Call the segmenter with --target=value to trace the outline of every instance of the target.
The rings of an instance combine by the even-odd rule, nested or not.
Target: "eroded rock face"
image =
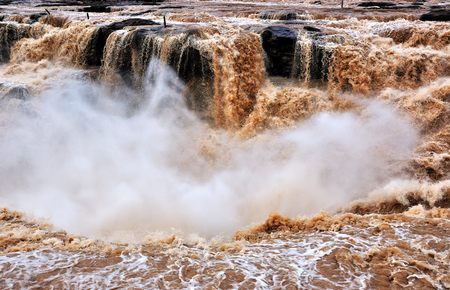
[[[304,26],[302,34],[298,39],[296,45],[294,62],[291,73],[291,77],[308,82],[326,82],[328,79],[328,71],[332,61],[333,49],[324,37],[325,36],[318,27]]]
[[[47,15],[47,13],[43,12],[41,13],[34,13],[29,16],[30,21],[29,23],[31,24],[36,22],[42,17]]]
[[[125,27],[138,26],[142,26],[157,25],[157,23],[151,20],[145,19],[134,18],[130,18],[123,21],[117,22],[111,24],[99,26],[93,35],[87,46],[85,55],[82,59],[82,64],[85,66],[100,66],[103,58],[103,50],[105,46],[107,39],[112,32],[122,29]]]
[[[151,59],[158,59],[171,66],[188,88],[188,94],[187,101],[192,108],[200,112],[208,111],[213,93],[213,81],[214,77],[212,60],[213,46],[204,48],[210,51],[205,52],[200,50],[200,42],[204,36],[199,29],[193,28],[187,30],[181,29],[165,29],[161,26],[141,28],[128,32],[111,34],[104,51],[105,57],[101,70],[103,78],[119,77],[126,85],[138,89],[142,87],[142,82]]]
[[[10,58],[10,54],[12,46],[14,45],[16,41],[20,40],[22,38],[29,36],[29,26],[24,24],[2,23],[0,21],[0,63],[8,62]]]
[[[326,81],[328,74],[328,68],[330,64],[332,55],[332,51],[324,38],[324,34],[319,28],[311,26],[306,26],[294,28],[283,26],[271,26],[264,29],[261,33],[262,43],[266,56],[266,65],[267,73],[271,76],[280,76],[308,81]]]
[[[425,21],[450,21],[450,8],[446,8],[448,9],[440,9],[432,10],[429,12],[422,15],[421,14],[420,20]]]
[[[81,8],[79,11],[84,12],[92,12],[103,13],[107,13],[111,12],[111,7],[107,5],[92,5],[94,6],[89,6]]]
[[[357,6],[362,7],[371,7],[388,8],[393,8],[397,5],[394,3],[389,2],[371,1],[365,1],[358,4],[357,5]]]
[[[261,33],[262,45],[267,57],[266,62],[266,66],[268,74],[274,76],[278,76],[289,77],[291,74],[291,70],[294,60],[295,49],[297,40],[297,31],[285,26],[271,26],[264,29]]]

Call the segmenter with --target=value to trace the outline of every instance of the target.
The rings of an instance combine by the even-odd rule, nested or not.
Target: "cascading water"
[[[294,63],[292,68],[291,77],[298,79],[303,80],[306,84],[316,82],[326,83],[328,79],[328,73],[330,64],[332,60],[333,51],[336,44],[332,43],[328,43],[324,40],[320,39],[320,36],[316,38],[307,33],[298,34],[298,38],[295,46],[294,59]]]
[[[156,6],[136,5],[83,6],[75,3],[41,1],[48,11],[28,3],[0,4],[0,204],[0,282],[0,288],[225,288],[380,289],[384,288],[447,289],[450,285],[447,273],[450,206],[450,46],[449,23],[420,21],[423,14],[443,13],[430,3],[410,5],[396,3],[379,9],[349,0],[341,11],[332,1],[299,4],[290,0],[282,2],[202,1],[160,3]]]

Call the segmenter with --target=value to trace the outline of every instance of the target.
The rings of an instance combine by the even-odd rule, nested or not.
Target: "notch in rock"
[[[163,24],[165,29],[167,26],[166,21],[166,17],[167,16],[163,15]]]

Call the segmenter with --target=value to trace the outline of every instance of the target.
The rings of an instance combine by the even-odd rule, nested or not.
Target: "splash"
[[[162,31],[161,28],[129,31],[119,31],[112,34],[108,39],[105,49],[105,60],[101,69],[105,79],[120,81],[123,80],[125,84],[131,84],[135,87],[142,87],[142,80],[149,62],[153,59],[159,60],[171,66],[190,89],[191,95],[188,99],[191,107],[202,113],[206,118],[213,119],[216,126],[237,130],[244,122],[253,108],[256,95],[264,81],[264,66],[260,40],[256,34],[248,33],[239,30],[221,31],[226,35],[219,35],[219,30],[210,28],[194,27],[187,32],[181,31],[175,28]]]
[[[401,92],[397,90],[387,89],[379,95],[379,99],[387,101],[393,104],[401,110],[407,113],[421,131],[423,136],[420,146],[418,147],[410,170],[419,180],[430,179],[435,181],[448,179],[450,177],[448,171],[450,159],[448,153],[450,149],[450,126],[448,126],[447,121],[450,117],[450,109],[448,105],[448,97],[450,93],[450,83],[448,78],[441,78],[431,83],[416,90],[409,90]]]
[[[310,119],[286,132],[267,132],[246,141],[233,138],[224,133],[207,129],[184,105],[181,86],[177,83],[175,75],[160,65],[153,62],[147,76],[145,98],[137,108],[101,86],[72,81],[45,92],[11,112],[11,121],[3,125],[1,138],[2,166],[2,201],[8,205],[39,217],[49,217],[53,224],[76,233],[106,236],[123,231],[143,236],[150,232],[173,228],[208,235],[233,232],[237,228],[263,219],[265,215],[274,210],[290,215],[309,214],[321,209],[333,209],[375,188],[391,178],[396,169],[389,165],[394,160],[406,160],[414,148],[416,137],[415,130],[395,112],[379,104],[368,104],[361,117],[353,113],[330,113],[316,114]]]
[[[408,211],[408,209],[418,205],[424,206],[429,209],[448,208],[450,204],[450,180],[445,180],[435,183],[425,182],[421,182],[414,180],[396,180],[391,182],[383,187],[371,192],[366,200],[356,201],[345,211],[361,214],[376,213],[384,214],[393,213],[399,213]]]
[[[252,136],[267,129],[275,129],[288,128],[296,125],[300,121],[307,119],[320,112],[335,111],[341,111],[339,112],[349,111],[356,108],[357,104],[344,97],[326,93],[318,89],[304,88],[299,88],[292,85],[277,86],[271,83],[266,83],[264,87],[261,89],[256,98],[256,104],[253,110],[246,120],[244,125],[240,131],[243,136]]]

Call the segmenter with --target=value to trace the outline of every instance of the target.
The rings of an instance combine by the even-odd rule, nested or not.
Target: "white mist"
[[[323,209],[334,210],[388,182],[412,153],[416,143],[417,133],[410,123],[389,107],[373,102],[367,103],[363,113],[320,113],[299,124],[296,128],[281,132],[267,132],[249,140],[241,140],[224,132],[213,130],[199,120],[186,108],[181,95],[182,86],[171,71],[157,63],[151,63],[144,98],[137,109],[121,99],[120,92],[112,92],[102,86],[74,80],[69,80],[29,100],[14,106],[7,105],[5,99],[0,106],[2,117],[0,136],[0,204],[48,220],[56,226],[73,233],[101,237],[116,237],[126,232],[138,239],[152,232],[176,230],[208,236],[231,234],[237,229],[262,220],[273,210],[291,216],[315,213]]]

